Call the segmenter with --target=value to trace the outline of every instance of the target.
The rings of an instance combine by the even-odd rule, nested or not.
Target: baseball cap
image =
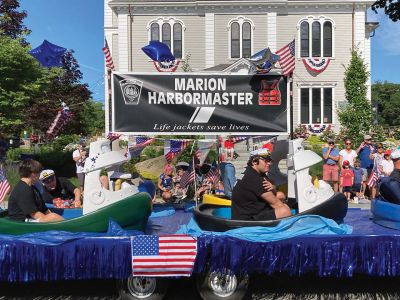
[[[348,160],[344,160],[346,161],[343,161],[343,166],[348,165],[350,165],[350,162]]]
[[[387,150],[385,150],[384,155],[391,155],[391,150],[389,149]]]
[[[364,134],[364,140],[371,140],[372,139],[371,135],[366,134],[365,136]]]
[[[55,172],[54,171],[50,169],[46,169],[46,170],[41,171],[39,178],[40,181],[41,179],[41,181],[46,179],[50,177],[55,175]]]
[[[394,160],[400,159],[400,149],[398,149],[394,150],[391,154],[391,158]]]
[[[269,150],[265,148],[261,148],[261,149],[254,150],[250,152],[250,157],[254,157],[258,156],[262,157],[269,158],[271,154]]]

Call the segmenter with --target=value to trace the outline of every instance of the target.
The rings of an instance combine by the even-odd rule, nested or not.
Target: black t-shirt
[[[266,192],[262,184],[264,177],[258,173],[251,167],[247,167],[245,171],[242,179],[238,181],[233,189],[232,196],[232,219],[243,220],[256,220],[255,216],[266,210],[272,212],[273,208],[261,198],[261,195]]]
[[[58,198],[62,198],[60,199],[67,200],[74,199],[75,195],[74,196],[74,191],[76,187],[66,178],[62,177],[57,177],[56,180],[56,186],[55,190],[51,191],[48,191],[44,186],[42,196],[45,202],[48,203],[53,203],[53,199]]]
[[[12,191],[10,195],[8,206],[8,214],[11,220],[23,221],[27,218],[31,218],[31,214],[39,211],[40,212],[44,213],[48,210],[41,196],[39,191],[34,187],[29,185],[23,181],[19,181]]]
[[[390,177],[395,179],[396,180],[400,182],[400,169],[394,169],[390,176]]]

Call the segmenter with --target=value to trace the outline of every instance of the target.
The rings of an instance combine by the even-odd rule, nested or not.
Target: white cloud
[[[394,22],[389,19],[387,15],[384,14],[383,10],[380,10],[378,14],[376,14],[370,10],[368,12],[368,21],[376,21],[380,23],[380,26],[376,30],[375,36],[373,38],[372,42],[377,44],[386,52],[382,55],[389,55],[400,56],[400,22]]]

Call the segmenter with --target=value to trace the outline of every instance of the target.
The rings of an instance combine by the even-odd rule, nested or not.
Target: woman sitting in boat
[[[260,149],[251,152],[243,178],[239,180],[233,189],[232,198],[232,219],[243,220],[271,220],[291,216],[290,208],[284,203],[285,195],[281,192],[277,191],[271,181],[266,174],[269,170],[271,162],[270,152],[266,149]]]
[[[39,179],[39,175],[42,168],[40,163],[31,159],[22,161],[19,167],[20,180],[14,188],[10,195],[8,207],[8,214],[10,219],[18,221],[35,222],[51,222],[64,220],[64,218],[57,214],[50,211],[46,206],[40,193],[34,185]]]
[[[159,177],[157,186],[160,190],[162,199],[166,202],[172,201],[171,200],[172,196],[173,180],[173,168],[170,164],[166,164],[164,167],[163,172]]]

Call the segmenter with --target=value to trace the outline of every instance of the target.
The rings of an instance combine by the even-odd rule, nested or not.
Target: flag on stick
[[[371,173],[367,182],[367,185],[370,187],[375,187],[377,183],[378,177],[378,176],[377,172],[373,171],[371,171]]]
[[[171,162],[175,156],[179,155],[189,144],[189,141],[181,140],[166,140],[164,144],[164,155],[168,163],[172,163]]]
[[[106,38],[105,41],[105,45],[102,49],[103,52],[105,56],[105,63],[106,67],[114,71],[115,69],[115,68],[111,54]]]
[[[107,135],[107,139],[111,141],[109,142],[112,142],[120,138],[121,136],[121,134],[110,132]]]
[[[217,184],[220,178],[220,174],[218,168],[216,166],[212,166],[210,170],[206,175],[208,180],[215,185]]]
[[[276,54],[280,56],[279,62],[281,67],[283,70],[283,74],[286,76],[292,73],[295,69],[295,39],[288,44],[283,47],[276,52]]]
[[[5,175],[4,169],[0,168],[0,202],[2,202],[7,194],[9,193],[11,187]]]
[[[181,188],[185,188],[195,180],[195,170],[193,166],[193,163],[190,163],[188,170],[183,174],[181,178],[180,183]]]
[[[167,235],[163,236],[147,235],[139,235],[141,236],[132,237],[131,241],[132,259],[132,276],[156,276],[160,277],[169,276],[191,276],[193,269],[197,252],[197,242],[195,238],[188,235]]]

